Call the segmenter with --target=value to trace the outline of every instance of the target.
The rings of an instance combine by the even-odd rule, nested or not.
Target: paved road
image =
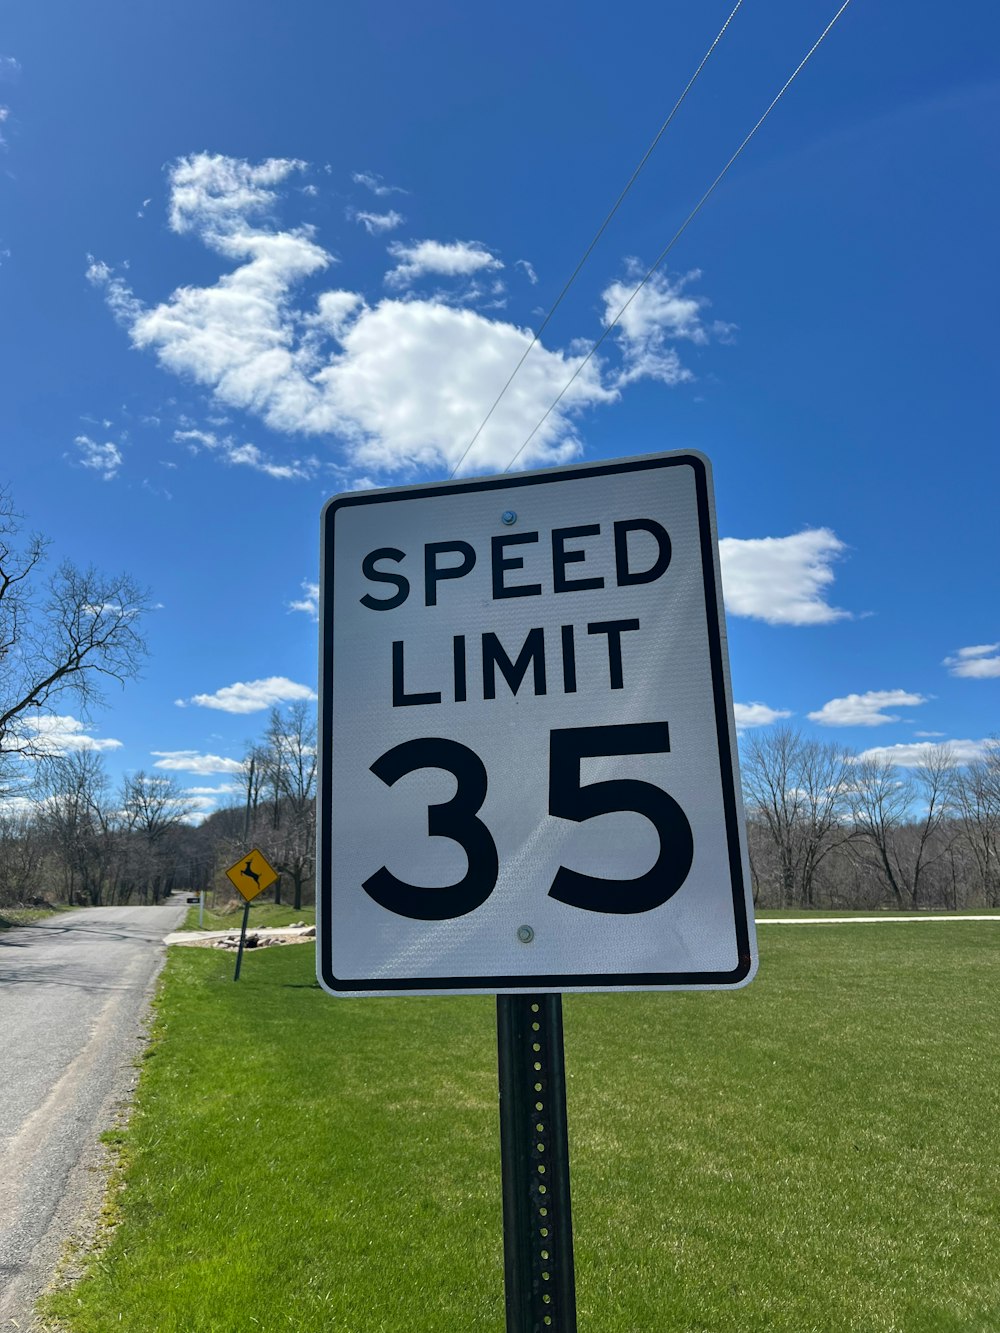
[[[98,1139],[134,1081],[133,1061],[138,1052],[151,986],[164,958],[163,938],[178,926],[186,909],[181,905],[87,909],[50,918],[33,927],[0,932],[0,1331],[29,1329],[34,1299],[48,1281],[63,1244],[83,1212],[91,1209],[101,1180],[92,1167],[99,1158]]]

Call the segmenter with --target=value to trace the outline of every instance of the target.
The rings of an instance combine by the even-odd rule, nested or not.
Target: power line
[[[717,187],[798,75],[815,52],[848,6],[851,0],[843,0],[841,6],[722,169],[691,211],[614,317],[607,325],[555,399],[550,405],[505,468],[504,473],[509,471],[624,314]]]
[[[530,353],[533,349],[626,196],[690,91],[744,1],[738,1],[703,57],[607,215],[526,348],[450,474],[452,479],[469,454]]]

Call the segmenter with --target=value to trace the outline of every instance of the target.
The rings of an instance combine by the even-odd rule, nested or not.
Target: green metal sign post
[[[504,1251],[507,1333],[577,1333],[561,998],[560,994],[498,995],[497,1004]]]

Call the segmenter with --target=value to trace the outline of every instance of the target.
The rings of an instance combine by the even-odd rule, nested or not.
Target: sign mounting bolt
[[[501,520],[504,524],[509,526],[514,524],[516,522],[517,516],[516,512],[510,509],[503,511],[501,516]]]
[[[525,924],[518,927],[516,934],[519,941],[525,944],[531,943],[534,938],[534,929],[529,925]]]

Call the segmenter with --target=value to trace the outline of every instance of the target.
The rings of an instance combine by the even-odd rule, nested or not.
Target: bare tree
[[[846,792],[850,762],[849,752],[839,747],[806,739],[795,729],[780,727],[751,734],[744,739],[741,760],[744,796],[748,817],[766,831],[765,846],[769,844],[777,860],[779,907],[797,902],[810,907],[814,902],[817,873],[830,852],[848,837]]]
[[[955,775],[953,791],[964,842],[971,852],[975,863],[984,905],[1000,907],[1000,741],[991,743],[983,758],[973,761]]]
[[[93,750],[84,749],[45,758],[39,766],[35,789],[40,797],[40,822],[46,833],[50,849],[61,867],[66,901],[81,900],[93,906],[102,904],[112,870],[115,829],[114,813],[108,801],[109,779],[100,754]]]
[[[49,543],[36,533],[18,545],[21,524],[8,491],[0,491],[0,759],[10,780],[10,759],[17,756],[34,758],[48,754],[39,718],[54,711],[56,703],[69,693],[83,712],[102,699],[102,685],[113,680],[120,684],[135,676],[147,649],[138,629],[141,617],[148,608],[148,594],[126,574],[109,576],[90,568],[81,571],[66,561],[46,578],[42,572]]]
[[[927,747],[922,763],[910,775],[902,774],[893,763],[877,756],[857,760],[850,794],[852,818],[858,838],[856,845],[859,855],[878,870],[899,908],[907,904],[915,911],[920,905],[921,891],[928,870],[947,852],[947,841],[940,836],[949,808],[948,803],[954,759],[946,746]]]
[[[301,907],[304,886],[314,873],[315,803],[317,767],[317,731],[315,711],[302,701],[289,706],[284,716],[278,709],[272,711],[267,737],[267,750],[271,758],[271,781],[274,794],[273,830],[268,840],[276,859],[276,869],[292,880],[293,906],[298,911]]]
[[[141,770],[123,780],[121,795],[122,816],[128,831],[139,841],[142,851],[142,878],[146,897],[151,890],[153,902],[158,902],[165,886],[171,878],[170,865],[171,836],[191,813],[191,802],[172,778],[146,774]]]
[[[0,904],[22,903],[36,895],[44,846],[40,823],[36,811],[17,806],[0,814]]]
[[[270,754],[267,747],[259,743],[253,743],[248,749],[242,762],[241,775],[245,791],[245,813],[243,833],[243,843],[248,840],[251,828],[256,825],[258,813],[270,766]]]

